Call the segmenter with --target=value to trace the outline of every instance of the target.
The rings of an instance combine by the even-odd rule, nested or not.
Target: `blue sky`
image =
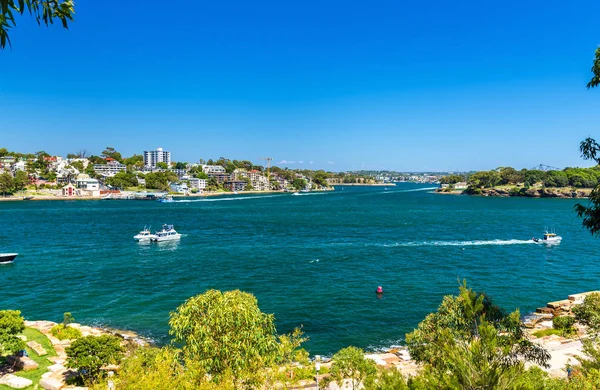
[[[600,137],[600,90],[586,90],[594,51],[600,42],[597,16],[600,12],[598,1],[502,1],[387,1],[369,2],[343,1],[184,1],[165,6],[165,2],[130,0],[123,2],[77,1],[75,21],[67,32],[57,25],[44,29],[25,16],[20,18],[11,33],[13,47],[0,52],[0,147],[23,152],[45,151],[63,155],[85,149],[97,155],[108,145],[127,155],[158,147],[171,151],[174,160],[190,162],[223,156],[260,162],[259,157],[269,156],[291,168],[322,168],[330,170],[382,169],[414,171],[492,169],[502,165],[528,169],[541,163],[558,167],[591,165],[579,157],[578,143],[588,135]]]

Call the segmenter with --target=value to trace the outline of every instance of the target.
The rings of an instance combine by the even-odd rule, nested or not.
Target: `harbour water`
[[[333,192],[300,194],[240,195],[179,200],[172,203],[133,201],[62,201],[0,202],[0,252],[20,252],[14,264],[0,266],[0,309],[19,309],[27,319],[61,320],[63,312],[70,311],[78,322],[135,330],[162,343],[168,342],[168,314],[187,298],[213,288],[222,290],[239,289],[255,294],[263,311],[275,314],[278,332],[288,332],[300,325],[310,340],[305,346],[314,354],[330,354],[350,344],[374,351],[401,344],[405,333],[411,331],[429,312],[435,310],[444,294],[456,294],[459,281],[464,278],[477,291],[484,291],[509,311],[519,307],[524,314],[547,302],[577,292],[598,289],[600,242],[583,229],[572,205],[583,200],[471,197],[431,194],[430,186],[406,183],[387,190],[380,187],[339,187]],[[147,224],[157,231],[163,223],[172,223],[183,236],[179,243],[139,244],[131,238]],[[547,226],[564,238],[560,245],[549,247],[531,242],[532,236],[540,237]],[[385,289],[380,300],[374,292],[379,284]]]

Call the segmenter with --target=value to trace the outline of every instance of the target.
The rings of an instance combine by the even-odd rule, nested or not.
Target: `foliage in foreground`
[[[0,313],[0,356],[14,354],[25,348],[25,343],[16,336],[22,332],[25,328],[24,321],[20,311],[16,310],[2,310]]]
[[[68,312],[64,312],[63,323],[55,325],[51,330],[51,334],[60,340],[74,340],[83,336],[80,330],[76,328],[71,327],[68,325],[74,321],[73,316]]]
[[[412,357],[418,362],[427,363],[435,367],[445,367],[447,357],[446,346],[450,339],[458,343],[474,343],[481,335],[482,329],[487,330],[491,327],[496,333],[497,339],[493,342],[504,349],[497,351],[502,354],[501,359],[511,365],[515,365],[522,360],[544,365],[551,358],[546,350],[530,342],[525,336],[520,319],[520,314],[518,310],[509,314],[497,306],[493,304],[491,299],[484,294],[476,293],[466,286],[466,282],[460,286],[458,296],[445,296],[437,311],[428,315],[418,326],[414,331],[406,335],[406,342]]]
[[[277,336],[273,315],[264,313],[259,309],[257,301],[253,295],[237,290],[223,293],[216,290],[210,290],[203,294],[190,298],[175,311],[171,313],[170,326],[170,334],[175,337],[175,343],[183,343],[183,351],[186,361],[193,362],[204,372],[208,374],[218,383],[228,376],[233,377],[235,382],[250,386],[265,380],[265,368],[288,363],[293,359],[296,350],[304,340],[299,329],[290,335]]]
[[[121,340],[117,337],[110,335],[102,335],[100,336],[88,336],[77,339],[70,346],[66,348],[67,360],[66,367],[77,369],[83,377],[85,382],[92,382],[100,376],[101,368],[106,365],[119,363],[124,354],[124,349],[121,345]]]
[[[74,1],[69,0],[0,0],[0,48],[4,48],[11,43],[7,30],[16,26],[15,15],[21,15],[26,12],[33,16],[36,20],[38,24],[44,24],[47,26],[54,23],[55,20],[60,20],[64,28],[68,28],[68,21],[73,21],[74,9]]]

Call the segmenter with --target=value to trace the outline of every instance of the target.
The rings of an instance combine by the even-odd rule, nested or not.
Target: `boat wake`
[[[512,245],[516,245],[535,244],[534,240],[519,240],[515,239],[507,240],[500,240],[483,240],[461,241],[431,241],[415,242],[411,242],[388,244],[383,244],[380,246],[389,247],[408,247],[431,246],[458,246],[462,247],[469,246],[493,246]]]
[[[434,190],[440,187],[428,187],[426,188],[421,188],[405,190],[396,191],[392,191],[391,193],[396,192],[411,192],[428,191]],[[389,193],[391,192],[387,192],[385,193]]]
[[[241,200],[258,199],[277,197],[283,196],[281,195],[261,195],[259,196],[243,196],[239,197],[221,198],[211,198],[197,199],[193,199],[175,200],[174,203],[184,203],[207,202],[230,201]]]

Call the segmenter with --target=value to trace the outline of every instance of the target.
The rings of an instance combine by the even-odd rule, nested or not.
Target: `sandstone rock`
[[[54,356],[46,358],[49,360],[49,361],[55,364],[59,364],[64,365],[64,364],[66,361],[66,355],[65,357],[57,356]]]
[[[36,370],[39,366],[35,361],[30,358],[25,356],[21,357],[15,356],[9,356],[6,360],[8,364],[13,365],[25,371]]]
[[[46,390],[61,390],[65,385],[65,384],[62,378],[58,378],[53,375],[47,377],[40,380],[39,385]]]
[[[6,374],[0,378],[0,384],[2,384],[12,388],[19,389],[25,388],[30,386],[34,383],[31,380],[11,374]]]
[[[30,341],[26,343],[27,345],[28,346],[35,351],[38,356],[43,356],[47,354],[46,350],[42,347],[43,346],[35,341]]]
[[[570,300],[566,299],[567,300],[562,300],[553,302],[549,302],[547,305],[548,308],[554,309],[558,309],[562,308],[569,307],[573,304],[572,303]]]
[[[585,297],[593,293],[600,293],[600,291],[588,291],[590,292],[586,292],[575,294],[569,295],[568,298],[571,301],[576,304],[583,303]]]
[[[53,373],[54,372],[60,371],[63,370],[64,372],[65,368],[63,365],[59,364],[55,364],[48,367],[48,370]]]

